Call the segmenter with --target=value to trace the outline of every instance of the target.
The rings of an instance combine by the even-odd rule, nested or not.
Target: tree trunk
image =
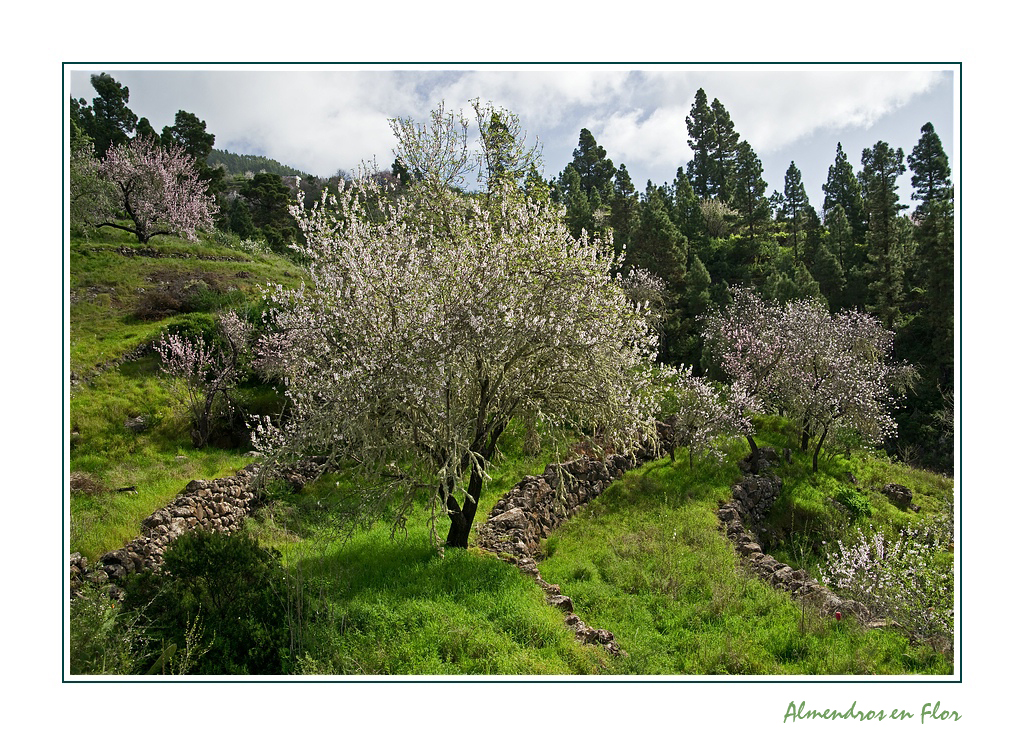
[[[450,506],[449,515],[451,522],[445,545],[451,548],[468,548],[468,540],[482,490],[483,478],[474,465],[470,476],[468,493],[461,508],[459,508],[455,499],[449,495],[448,500]],[[451,509],[451,505],[455,505],[455,510]]]
[[[829,428],[826,426],[823,431],[821,436],[819,439],[814,452],[812,462],[812,472],[817,472],[818,468],[818,455],[821,450]]]
[[[801,445],[800,447],[802,452],[806,452],[808,448],[811,433],[810,430],[810,421],[805,417],[802,423],[803,426],[801,440]]]
[[[751,473],[757,475],[759,471],[759,449],[755,441],[751,435],[747,435],[746,439],[751,449],[750,464],[751,462]]]

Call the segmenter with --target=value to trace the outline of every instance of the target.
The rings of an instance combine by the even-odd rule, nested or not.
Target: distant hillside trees
[[[275,160],[264,156],[235,154],[224,150],[212,149],[207,156],[207,163],[213,168],[219,168],[223,170],[226,176],[240,176],[249,173],[254,174],[262,172],[270,173],[285,177],[305,176],[304,173],[296,169],[286,166]]]

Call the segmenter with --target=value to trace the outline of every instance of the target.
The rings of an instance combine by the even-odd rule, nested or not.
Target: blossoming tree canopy
[[[116,196],[109,201],[108,209],[98,216],[96,227],[112,227],[134,234],[143,245],[156,235],[180,235],[196,241],[196,230],[212,228],[212,219],[217,210],[214,198],[207,193],[206,185],[199,177],[194,159],[176,145],[161,146],[154,138],[139,137],[110,149],[99,167],[100,176],[112,185]]]
[[[601,240],[574,239],[565,228],[560,207],[530,199],[515,178],[495,178],[488,165],[501,162],[505,175],[515,158],[467,154],[465,125],[439,108],[428,126],[397,125],[398,156],[420,175],[403,191],[391,192],[366,178],[309,210],[293,211],[306,237],[310,282],[298,291],[273,290],[278,336],[272,341],[286,375],[292,414],[278,429],[265,422],[255,429],[257,442],[277,462],[316,452],[331,463],[354,462],[406,490],[367,500],[363,507],[397,506],[400,517],[410,506],[415,489],[427,489],[435,507],[449,516],[448,546],[466,547],[484,479],[502,433],[515,415],[534,415],[550,423],[554,432],[599,432],[627,449],[653,430],[654,403],[641,377],[657,350],[645,307],[629,301],[613,274],[617,259]],[[449,187],[453,174],[466,172],[474,157],[487,193],[464,193]],[[504,120],[508,132],[518,131],[513,115],[485,105],[477,109],[478,119],[493,129],[496,116]],[[518,147],[515,139],[489,137],[484,146]]]
[[[705,335],[726,374],[756,399],[758,408],[778,407],[802,423],[806,433],[814,432],[818,437],[812,461],[816,471],[819,452],[828,438],[844,431],[854,433],[871,443],[880,443],[897,432],[891,411],[898,398],[915,379],[912,367],[892,361],[894,334],[871,315],[853,310],[832,315],[822,303],[808,299],[791,301],[784,306],[762,300],[749,290],[734,290],[732,305],[707,317]],[[748,437],[753,451],[757,450],[752,438]]]

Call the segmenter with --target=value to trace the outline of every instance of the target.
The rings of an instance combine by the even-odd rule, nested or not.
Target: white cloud
[[[158,129],[173,122],[174,112],[182,108],[206,120],[219,148],[259,153],[324,176],[374,157],[382,167],[391,163],[393,140],[387,119],[399,115],[422,119],[440,101],[469,110],[467,100],[479,97],[519,113],[528,135],[541,137],[549,172],[558,172],[570,158],[581,127],[588,127],[616,164],[625,163],[636,178],[667,178],[690,158],[685,123],[697,87],[723,102],[739,132],[764,157],[822,130],[869,126],[937,83],[939,74],[927,68],[863,69],[829,66],[800,69],[692,69],[667,65],[636,71],[597,65],[563,65],[538,68],[456,70],[358,70],[344,66],[321,68],[297,66],[268,70],[256,68],[197,70],[111,70],[113,76],[131,88],[130,106]],[[92,98],[87,70],[73,75],[71,95]]]
[[[728,73],[715,78],[716,89],[705,88],[710,98],[718,97],[729,112],[738,131],[759,153],[766,154],[782,149],[820,130],[837,130],[850,127],[866,129],[908,102],[911,98],[928,90],[939,82],[940,73],[924,69],[881,71],[823,69],[817,71]]]
[[[613,113],[598,131],[594,132],[595,138],[606,150],[617,166],[621,163],[627,164],[627,168],[635,167],[634,172],[645,172],[653,166],[668,163],[679,166],[685,164],[693,155],[687,144],[685,119],[689,109],[682,106],[666,106],[655,110],[647,116],[641,109]]]

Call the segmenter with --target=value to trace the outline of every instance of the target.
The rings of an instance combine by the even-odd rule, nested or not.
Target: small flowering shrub
[[[691,367],[678,370],[664,369],[660,373],[669,377],[665,390],[664,406],[672,413],[670,417],[673,461],[675,447],[688,447],[690,454],[690,462],[692,466],[695,451],[698,455],[708,454],[720,461],[725,457],[720,445],[724,439],[745,436],[753,433],[753,426],[747,412],[754,405],[738,383],[728,387],[716,386],[706,378],[694,375]]]
[[[941,637],[951,641],[953,632],[953,564],[942,552],[949,538],[945,521],[937,520],[925,524],[919,529],[905,529],[894,538],[887,538],[882,530],[866,535],[857,527],[853,541],[838,540],[836,550],[828,552],[822,566],[822,580],[840,594],[862,602],[877,615],[890,619],[917,636],[930,638]]]
[[[190,416],[193,444],[197,447],[204,447],[211,436],[213,421],[220,409],[228,405],[231,391],[236,387],[247,366],[253,331],[250,325],[232,311],[219,317],[217,321],[218,338],[210,341],[201,334],[166,333],[154,346],[161,359],[161,370],[175,382],[175,394]]]

